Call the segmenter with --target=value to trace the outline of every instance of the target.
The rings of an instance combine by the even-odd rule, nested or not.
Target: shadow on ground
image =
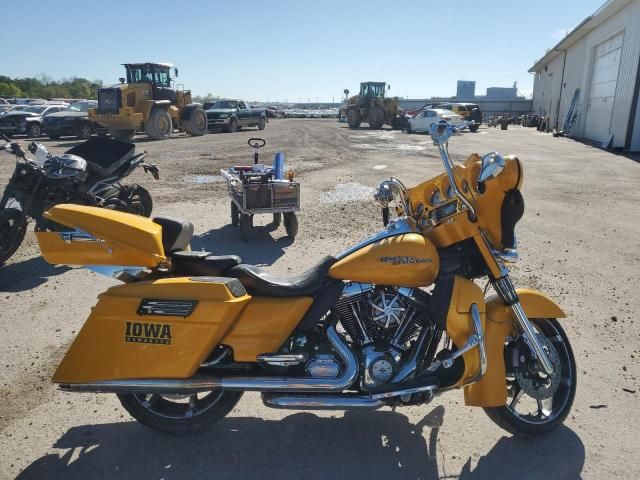
[[[227,418],[203,434],[181,437],[166,436],[149,430],[134,422],[73,427],[52,446],[65,451],[59,454],[49,454],[35,461],[19,475],[19,479],[124,478],[255,479],[273,478],[320,479],[348,478],[353,479],[433,479],[452,474],[446,471],[446,460],[454,451],[443,453],[438,445],[438,432],[444,416],[444,407],[438,406],[416,425],[409,423],[407,417],[398,412],[348,412],[340,418],[321,418],[309,413],[296,413],[278,421],[243,417]],[[534,442],[504,437],[482,458],[471,473],[469,460],[458,478],[494,479],[499,478],[537,479],[544,478],[579,478],[584,462],[585,448],[577,435],[565,426],[555,432]]]
[[[294,240],[285,236],[284,227],[271,224],[263,226],[255,226],[253,230],[249,241],[242,241],[239,228],[231,225],[227,225],[218,229],[213,229],[199,235],[194,236],[191,242],[191,250],[203,250],[211,252],[216,255],[239,255],[244,263],[260,265],[271,265],[279,258],[285,254],[285,248],[291,245]]]
[[[35,257],[24,261],[13,263],[0,267],[0,292],[18,292],[32,289],[48,281],[50,277],[62,274],[70,269],[69,267],[60,265],[56,266],[49,264],[41,257]]]

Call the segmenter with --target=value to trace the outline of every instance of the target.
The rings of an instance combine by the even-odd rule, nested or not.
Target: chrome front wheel
[[[171,434],[184,434],[193,433],[208,427],[214,422],[224,418],[234,407],[242,396],[242,392],[233,392],[216,390],[187,394],[119,394],[118,398],[125,409],[137,420],[146,426],[156,430]]]
[[[553,367],[553,372],[550,376],[543,373],[533,356],[523,344],[512,342],[505,346],[505,359],[513,358],[513,365],[507,365],[507,401],[504,406],[485,408],[485,412],[497,425],[515,435],[522,436],[542,435],[556,428],[565,420],[571,409],[575,397],[577,382],[577,375],[574,355],[566,334],[556,319],[531,319],[536,335]]]

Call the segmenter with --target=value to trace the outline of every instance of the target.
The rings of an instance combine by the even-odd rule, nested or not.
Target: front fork
[[[538,340],[534,329],[519,301],[515,288],[509,276],[507,275],[492,282],[495,290],[504,304],[512,309],[518,325],[522,333],[523,340],[535,356],[542,370],[548,375],[553,374],[553,366]]]
[[[533,327],[520,303],[517,293],[509,275],[509,271],[499,257],[498,254],[485,234],[481,233],[474,237],[475,242],[489,269],[491,276],[493,286],[505,306],[511,307],[522,335],[525,342],[535,357],[542,370],[548,375],[553,374],[553,365],[545,353],[537,337]]]

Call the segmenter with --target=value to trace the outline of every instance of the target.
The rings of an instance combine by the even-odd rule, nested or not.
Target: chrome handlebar
[[[454,134],[454,127],[448,122],[441,120],[440,122],[431,126],[431,134],[434,145],[438,147],[443,164],[451,186],[455,194],[467,209],[471,220],[475,222],[476,216],[476,212],[474,207],[468,199],[461,192],[455,180],[454,167],[453,163],[448,153],[447,147],[449,138]]]

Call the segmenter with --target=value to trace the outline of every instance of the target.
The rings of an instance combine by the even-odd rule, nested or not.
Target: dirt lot
[[[176,439],[147,430],[130,419],[113,396],[60,393],[48,382],[53,370],[94,303],[97,294],[115,282],[82,269],[49,266],[40,259],[32,233],[15,257],[0,270],[0,328],[3,371],[0,383],[0,478],[45,478],[403,478],[640,478],[638,404],[640,397],[640,295],[640,189],[640,163],[567,139],[556,139],[533,130],[516,127],[506,131],[485,128],[453,138],[449,150],[458,161],[471,152],[517,153],[524,163],[527,210],[517,229],[522,261],[512,270],[518,285],[542,289],[561,304],[570,316],[564,324],[573,343],[579,371],[579,384],[574,409],[565,426],[546,437],[529,442],[511,438],[491,422],[481,410],[464,407],[461,392],[447,393],[428,406],[370,412],[301,413],[266,409],[256,394],[246,394],[230,416],[204,435]],[[334,253],[381,228],[380,215],[370,196],[379,181],[394,174],[410,185],[441,172],[440,161],[426,136],[390,131],[351,130],[329,120],[273,120],[260,136],[266,137],[265,159],[282,149],[304,185],[299,237],[293,243],[285,238],[283,229],[258,229],[252,242],[240,243],[238,231],[228,226],[228,201],[217,174],[219,167],[250,162],[247,139],[259,133],[213,134],[199,138],[178,137],[162,142],[137,141],[162,171],[159,183],[138,172],[132,179],[146,184],[154,196],[155,212],[190,218],[197,228],[192,247],[219,253],[239,253],[248,262],[271,265],[274,271],[296,273],[329,253]],[[0,166],[0,183],[4,185],[13,168],[12,159],[5,155]],[[44,142],[56,152],[73,146],[72,141]]]

